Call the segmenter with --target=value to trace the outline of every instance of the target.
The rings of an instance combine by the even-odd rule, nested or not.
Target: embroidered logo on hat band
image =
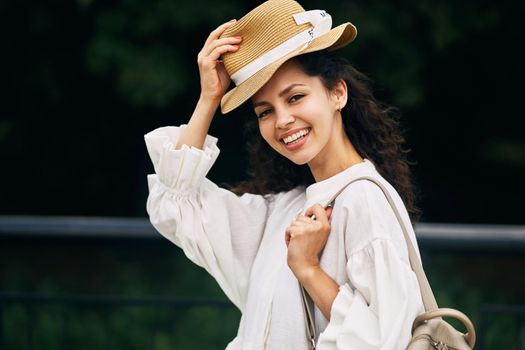
[[[231,76],[232,80],[237,86],[256,73],[265,67],[269,65],[295,50],[299,48],[305,49],[312,40],[330,31],[332,26],[332,18],[325,10],[310,10],[293,15],[295,22],[299,25],[307,23],[311,23],[313,27],[306,30],[292,37],[276,47],[263,54],[242,68]]]

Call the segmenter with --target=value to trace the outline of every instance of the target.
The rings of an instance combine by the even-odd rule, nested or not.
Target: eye
[[[304,97],[304,95],[302,94],[297,94],[290,97],[289,102],[292,103],[297,101]]]
[[[267,110],[264,110],[260,113],[256,117],[260,120],[267,116],[271,113],[272,110],[270,109],[265,109]]]

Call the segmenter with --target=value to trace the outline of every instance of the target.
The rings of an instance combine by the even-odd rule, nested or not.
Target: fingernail
[[[230,23],[236,22],[236,19],[233,19],[228,22]]]

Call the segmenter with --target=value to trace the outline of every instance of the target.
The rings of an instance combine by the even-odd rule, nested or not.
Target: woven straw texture
[[[271,0],[262,4],[244,16],[233,26],[227,29],[221,37],[229,37],[239,35],[243,36],[243,41],[237,52],[223,55],[223,61],[228,72],[232,75],[248,63],[252,61],[264,53],[274,48],[288,39],[301,32],[310,28],[311,24],[296,25],[293,15],[305,11],[296,1],[289,1]]]
[[[230,76],[246,65],[266,52],[274,48],[295,35],[312,27],[309,23],[300,25],[296,25],[293,15],[305,11],[298,3],[292,0],[269,0],[254,9],[237,21],[237,23],[226,30],[220,37],[242,36],[243,40],[237,51],[224,54],[222,58],[226,69]],[[346,23],[331,30],[325,34],[311,41],[308,46],[298,48],[277,61],[270,64],[257,72],[249,78],[225,94],[221,101],[221,113],[227,113],[236,108],[248,99],[264,85],[281,65],[289,59],[298,55],[325,49],[332,50],[344,46],[353,41],[357,33],[356,28],[350,23]]]

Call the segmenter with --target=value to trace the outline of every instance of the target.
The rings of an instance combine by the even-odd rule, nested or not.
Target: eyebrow
[[[289,92],[289,91],[298,86],[306,86],[303,84],[296,83],[290,85],[281,91],[278,95],[280,97],[281,97]],[[261,101],[253,104],[253,108],[263,105],[271,104],[269,102],[265,101]]]

